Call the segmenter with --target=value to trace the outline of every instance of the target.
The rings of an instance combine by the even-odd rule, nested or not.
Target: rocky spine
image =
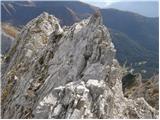
[[[29,22],[23,29],[19,35],[16,43],[9,52],[9,56],[5,61],[6,67],[2,79],[2,118],[77,118],[150,118],[158,118],[158,111],[153,108],[142,98],[138,98],[134,100],[125,98],[122,89],[122,78],[123,72],[118,62],[115,58],[116,51],[110,37],[109,30],[103,25],[101,16],[98,12],[87,19],[75,24],[70,27],[66,26],[62,28],[59,24],[57,18],[47,13],[43,13],[38,17]]]

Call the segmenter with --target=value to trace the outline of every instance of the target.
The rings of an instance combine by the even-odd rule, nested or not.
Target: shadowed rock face
[[[5,118],[158,118],[158,111],[149,106],[147,102],[142,97],[135,100],[127,99],[123,96],[121,78],[122,80],[122,72],[117,60],[114,59],[116,51],[110,37],[110,35],[107,29],[102,23],[101,15],[97,13],[89,18],[73,25],[68,27],[61,28],[56,18],[52,17],[46,13],[41,14],[43,21],[38,23],[39,27],[34,26],[41,17],[37,17],[32,21],[28,23],[19,36],[20,40],[15,47],[15,51],[12,58],[7,61],[9,64],[6,71],[3,76],[3,82],[5,79],[2,89],[2,117]],[[41,42],[45,34],[48,38],[46,43]],[[29,41],[34,41],[28,49],[27,44],[32,43]]]

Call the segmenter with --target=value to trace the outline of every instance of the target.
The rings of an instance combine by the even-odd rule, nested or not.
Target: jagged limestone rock
[[[45,112],[48,116],[47,118],[77,118],[138,118],[152,118],[152,117],[156,118],[157,111],[148,105],[148,104],[143,98],[139,98],[135,100],[128,99],[124,98],[121,94],[114,96],[114,92],[117,92],[113,90],[112,90],[106,86],[105,87],[106,83],[103,84],[104,87],[100,86],[103,85],[97,80],[90,80],[86,83],[81,81],[76,82],[72,82],[61,87],[62,89],[56,88],[45,97],[44,98],[34,111],[35,116],[39,116],[41,118],[45,118],[43,114],[39,114],[39,113],[43,113]],[[93,87],[93,86],[96,88],[100,88],[104,90],[104,92],[100,92],[101,90],[100,91],[96,90],[94,94],[97,94],[96,99],[93,95],[93,91],[89,89]],[[82,91],[79,95],[76,91],[80,85]],[[116,91],[117,89],[115,88],[119,86],[114,86]],[[61,90],[57,92],[57,89]],[[56,99],[56,104],[54,104],[55,102]],[[53,109],[48,109],[48,108],[52,108]],[[90,83],[92,84],[88,84],[88,82]],[[66,100],[64,103],[64,99]],[[48,99],[48,101],[45,100]],[[67,95],[67,100],[66,98]]]
[[[5,118],[158,118],[158,112],[147,104],[142,98],[136,100],[126,99],[123,95],[121,79],[122,79],[122,72],[117,60],[114,59],[116,50],[115,50],[108,31],[106,27],[102,23],[102,18],[98,12],[89,18],[73,25],[69,27],[65,27],[61,29],[56,19],[52,19],[54,26],[50,25],[49,15],[46,13],[42,14],[45,25],[29,28],[30,24],[34,24],[39,20],[38,24],[41,24],[41,17],[36,18],[26,25],[25,31],[38,31],[42,29],[44,34],[49,33],[49,39],[47,43],[41,46],[37,40],[41,40],[38,35],[33,35],[34,39],[21,39],[13,56],[17,55],[22,56],[23,59],[15,58],[13,57],[10,61],[9,69],[4,76],[4,78],[9,78],[16,75],[18,79],[17,79],[14,84],[3,88],[12,92],[4,96],[2,103],[2,117]],[[32,41],[37,42],[37,45],[32,44],[36,49],[35,56],[33,53],[21,52],[18,51],[19,46],[24,46],[28,45],[28,41]],[[23,30],[20,36],[22,38],[28,38],[29,32],[24,33]],[[24,60],[27,65],[27,70],[24,70],[26,67],[18,65]],[[14,67],[18,71],[23,70],[22,72],[11,71]],[[49,27],[46,30],[44,26]],[[19,61],[15,61],[15,59],[19,59]],[[39,45],[42,50],[39,49]],[[19,49],[24,51],[25,49]],[[46,24],[47,20],[49,23]],[[52,30],[52,33],[49,31]]]
[[[24,27],[23,28],[18,36],[16,41],[13,45],[6,57],[3,66],[2,64],[3,70],[1,70],[6,72],[1,72],[6,75],[3,77],[8,76],[5,74],[7,74],[12,71],[14,71],[18,73],[19,74],[18,78],[19,77],[23,76],[19,73],[23,73],[23,71],[25,71],[29,69],[29,65],[34,63],[36,58],[36,56],[37,58],[42,51],[43,49],[47,44],[50,36],[53,31],[55,35],[61,34],[63,33],[63,29],[61,28],[59,24],[58,19],[53,16],[48,14],[49,13],[44,12],[36,18],[35,18],[32,20]],[[7,78],[5,78],[1,80],[5,80],[6,81],[2,81],[2,86],[6,86],[7,82],[8,82]],[[15,71],[18,70],[20,71]]]

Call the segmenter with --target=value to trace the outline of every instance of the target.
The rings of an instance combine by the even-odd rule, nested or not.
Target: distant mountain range
[[[129,12],[126,12],[114,9],[101,9],[81,2],[75,1],[60,2],[52,1],[45,2],[41,1],[37,2],[10,2],[4,1],[6,2],[2,2],[2,22],[8,22],[16,26],[24,25],[29,21],[37,16],[44,11],[54,15],[60,20],[61,25],[70,25],[80,20],[88,17],[92,14],[97,10],[100,10],[103,17],[103,21],[106,26],[109,27],[112,39],[114,43],[117,50],[117,57],[121,64],[127,63],[128,66],[132,64],[132,67],[137,71],[145,73],[145,77],[150,77],[154,73],[158,72],[158,66],[159,68],[158,59],[158,45],[159,41],[158,38],[159,34],[158,23],[159,18],[152,18],[141,16],[141,15]]]
[[[81,0],[83,1],[93,5],[101,8],[102,9],[114,8],[115,9],[126,11],[137,13],[144,16],[149,17],[158,17],[159,15],[159,5],[158,0],[113,0],[111,1],[107,0],[101,1],[103,0],[97,1],[89,1]]]
[[[35,0],[33,4],[29,3],[20,1],[14,2],[9,2],[5,1],[7,2],[2,2],[2,21],[14,23],[12,24],[17,25],[23,25],[25,24],[32,19],[36,17],[44,11],[45,11],[56,16],[60,21],[62,25],[70,25],[74,23],[75,21],[79,21],[81,19],[89,17],[90,15],[94,13],[97,8],[81,2],[71,1],[66,1],[68,2],[62,1],[59,2],[55,1],[38,1],[37,3]]]
[[[116,2],[106,7],[107,8],[113,8],[121,10],[126,11],[134,12],[140,14],[144,16],[151,17],[158,17],[159,15],[159,6],[158,1],[132,1],[128,2],[124,1],[126,2]]]
[[[156,68],[158,71],[159,62],[158,58],[159,40],[158,35],[159,37],[159,33],[158,24],[159,18],[152,18],[144,17],[140,15],[128,12],[123,12],[118,10],[112,9],[101,9],[101,12],[104,19],[104,24],[108,26],[111,30],[112,39],[117,49],[117,56],[120,62],[123,63],[126,61],[130,64],[132,63],[133,68],[135,68],[137,72],[138,71],[143,69],[147,71],[147,75],[149,75],[156,71]],[[146,61],[147,63],[142,65],[136,64],[139,61]]]

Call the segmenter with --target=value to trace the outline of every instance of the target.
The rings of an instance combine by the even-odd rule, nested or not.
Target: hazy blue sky
[[[106,7],[113,3],[118,2],[126,2],[124,1],[129,2],[141,1],[145,1],[143,2],[148,1],[159,1],[157,0],[80,0],[80,1],[88,3],[94,5],[98,7],[102,7],[100,8]]]
[[[133,1],[131,2],[136,1],[159,1],[157,0],[81,0],[79,1],[90,2],[114,2],[127,1]]]

